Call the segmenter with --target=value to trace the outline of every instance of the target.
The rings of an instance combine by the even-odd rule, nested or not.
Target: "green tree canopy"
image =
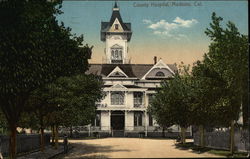
[[[179,67],[179,71],[175,74],[173,78],[162,83],[160,89],[155,96],[149,109],[153,116],[156,120],[162,126],[171,126],[175,124],[180,126],[182,129],[182,141],[184,144],[185,140],[185,129],[192,123],[191,108],[192,98],[190,88],[191,90],[191,79],[189,73],[189,66],[186,66],[182,63]]]
[[[67,77],[58,79],[55,83],[56,91],[59,91],[54,94],[52,99],[50,102],[56,105],[60,105],[60,110],[55,112],[59,115],[57,115],[57,121],[60,125],[69,126],[85,125],[91,123],[91,119],[95,116],[96,107],[95,103],[101,100],[104,95],[102,91],[102,87],[103,83],[101,78],[97,76],[91,75],[77,75],[72,77]],[[53,122],[53,120],[50,121]]]
[[[194,76],[195,82],[196,99],[193,104],[193,108],[194,114],[197,113],[194,123],[196,124],[207,125],[209,124],[218,127],[230,127],[231,133],[230,137],[231,143],[230,147],[232,154],[234,147],[234,124],[239,118],[239,113],[243,110],[244,125],[245,123],[247,125],[248,104],[247,106],[248,96],[248,60],[249,56],[248,47],[248,41],[247,36],[240,33],[234,23],[229,21],[224,29],[221,25],[223,18],[217,17],[215,13],[212,14],[212,21],[210,24],[210,28],[207,28],[205,32],[210,38],[211,42],[208,53],[205,54],[203,60],[195,65],[191,74]],[[200,120],[199,118],[204,118]]]
[[[211,39],[212,41],[209,47],[209,52],[206,54],[204,62],[211,69],[216,72],[221,79],[225,82],[220,88],[225,92],[220,94],[221,99],[216,104],[221,106],[220,109],[221,111],[220,116],[229,126],[230,122],[225,121],[225,119],[234,120],[238,120],[239,114],[242,106],[244,114],[247,114],[247,106],[248,82],[248,61],[249,57],[248,46],[248,39],[246,35],[240,34],[237,28],[233,22],[228,22],[225,29],[221,27],[221,22],[224,18],[218,17],[213,12],[212,17],[212,23],[210,23],[210,27],[205,32]]]
[[[56,19],[56,15],[61,13],[60,8],[61,1],[54,1],[50,2],[46,0],[9,0],[9,1],[0,1],[0,19],[1,23],[0,28],[0,72],[1,76],[0,81],[0,106],[8,122],[8,126],[11,131],[10,150],[11,158],[15,158],[16,151],[15,147],[16,141],[16,128],[20,119],[20,115],[23,110],[30,93],[34,90],[48,83],[55,81],[58,77],[65,76],[70,76],[75,74],[84,73],[88,68],[88,60],[91,55],[91,49],[87,45],[83,47],[79,47],[83,41],[83,36],[78,37],[70,33],[70,29],[61,24],[59,25]]]

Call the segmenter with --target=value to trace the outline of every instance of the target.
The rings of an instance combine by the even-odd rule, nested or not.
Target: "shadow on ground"
[[[198,154],[200,154],[208,152],[208,151],[212,149],[208,148],[202,148],[195,146],[194,146],[193,142],[188,142],[184,144],[185,145],[179,143],[175,144],[175,148],[181,150],[190,150],[191,148],[191,152]]]
[[[130,152],[130,150],[122,149],[113,149],[117,146],[103,146],[95,144],[76,143],[75,143],[71,143],[71,145],[74,147],[66,154],[58,156],[55,158],[53,159],[63,159],[61,158],[70,159],[74,159],[91,158],[109,158],[109,156],[103,154],[103,153],[116,152],[122,152],[120,151],[126,152]]]

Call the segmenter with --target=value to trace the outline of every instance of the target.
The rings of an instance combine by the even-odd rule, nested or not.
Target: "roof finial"
[[[115,3],[114,8],[118,8],[117,1],[118,0],[115,0]]]

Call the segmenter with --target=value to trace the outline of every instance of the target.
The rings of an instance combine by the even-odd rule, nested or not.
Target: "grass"
[[[194,145],[193,142],[188,142],[184,144],[179,144],[181,143],[176,144],[176,148],[182,149],[185,150],[191,149],[192,150],[196,153],[202,153],[206,152],[212,154],[221,156],[231,158],[246,158],[247,156],[247,152],[235,152],[232,156],[229,150],[216,149],[212,148],[204,147],[204,148]]]

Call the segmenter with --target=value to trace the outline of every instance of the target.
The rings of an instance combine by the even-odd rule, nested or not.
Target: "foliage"
[[[0,108],[0,129],[5,130],[6,130],[8,125],[4,115],[1,110]],[[1,133],[0,132],[0,134],[1,134]]]
[[[216,71],[211,68],[204,62],[197,61],[197,63],[193,66],[192,73],[192,89],[189,91],[192,91],[193,101],[191,105],[193,119],[192,123],[195,125],[212,126],[218,126],[222,124],[223,124],[222,120],[219,120],[219,114],[217,113],[219,109],[215,103],[217,102],[219,103],[221,99],[221,95],[225,94],[226,91],[225,86],[225,82],[219,75]],[[208,60],[205,54],[204,59],[204,61]]]
[[[91,48],[87,46],[81,47],[83,40],[83,36],[78,37],[70,33],[70,29],[61,24],[59,25],[56,19],[56,15],[61,13],[60,8],[61,1],[54,1],[50,2],[46,0],[12,0],[8,1],[0,1],[0,19],[1,23],[0,28],[0,72],[1,76],[0,81],[0,106],[8,122],[8,126],[12,133],[10,142],[11,150],[11,158],[15,158],[16,151],[15,146],[16,128],[20,119],[20,116],[24,109],[29,96],[32,91],[54,81],[59,77],[64,76],[71,76],[75,74],[84,73],[88,68],[88,60],[91,55]]]
[[[211,69],[218,74],[218,77],[224,82],[221,86],[221,91],[220,98],[215,104],[218,108],[219,115],[220,121],[224,121],[224,124],[228,126],[230,124],[229,120],[238,120],[241,105],[245,111],[247,106],[246,101],[248,90],[248,60],[249,56],[248,47],[248,40],[247,36],[240,34],[234,23],[228,21],[226,29],[222,28],[220,24],[223,19],[224,18],[218,17],[213,12],[212,17],[212,23],[210,23],[210,27],[204,32],[211,38],[212,42],[209,47],[209,51],[206,55],[204,59],[204,63]],[[212,88],[214,88],[212,84]],[[246,114],[247,112],[243,113]]]
[[[230,152],[234,153],[234,126],[239,117],[240,112],[243,110],[244,118],[246,118],[248,111],[247,107],[248,93],[248,60],[249,56],[248,47],[247,36],[240,34],[234,23],[229,21],[226,26],[226,29],[222,28],[220,24],[223,18],[217,17],[214,12],[212,15],[212,23],[210,23],[210,28],[206,29],[205,33],[210,37],[212,41],[209,47],[209,52],[205,54],[202,62],[197,62],[193,69],[192,75],[193,74],[195,81],[195,100],[192,106],[194,113],[196,117],[194,121],[195,124],[205,125],[209,124],[218,127],[230,127]],[[244,123],[247,125],[246,119]]]
[[[54,96],[50,102],[56,105],[60,105],[60,109],[54,112],[50,119],[50,122],[60,122],[58,123],[54,123],[66,126],[86,125],[90,123],[92,118],[95,116],[95,112],[96,108],[95,103],[96,102],[102,99],[103,95],[102,90],[102,82],[101,78],[93,75],[77,75],[72,77],[66,78],[62,78],[58,79],[55,83],[55,91],[59,91],[54,93]]]
[[[191,121],[190,119],[191,115],[191,111],[190,107],[191,99],[192,101],[190,94],[191,82],[189,74],[189,66],[186,66],[182,63],[183,64],[179,66],[179,71],[174,75],[173,79],[167,80],[169,81],[164,81],[161,85],[161,89],[159,90],[155,96],[149,109],[153,116],[160,125],[165,126],[171,126],[174,124],[180,125],[182,127],[186,128],[190,125]]]
[[[68,77],[62,77],[57,80],[53,83],[49,84],[42,88],[35,90],[30,97],[29,101],[29,105],[28,109],[34,111],[38,119],[42,118],[47,126],[56,124],[57,125],[68,126],[89,124],[91,119],[95,114],[95,102],[99,101],[103,97],[102,88],[102,82],[101,78],[93,75],[83,75],[85,74]]]
[[[161,85],[162,90],[158,91],[155,96],[154,96],[152,101],[150,105],[148,106],[148,110],[153,117],[161,127],[166,128],[167,128],[173,125],[173,120],[171,115],[170,106],[169,104],[166,104],[167,97],[165,93],[165,90],[169,89],[168,88],[167,82],[163,82]]]

